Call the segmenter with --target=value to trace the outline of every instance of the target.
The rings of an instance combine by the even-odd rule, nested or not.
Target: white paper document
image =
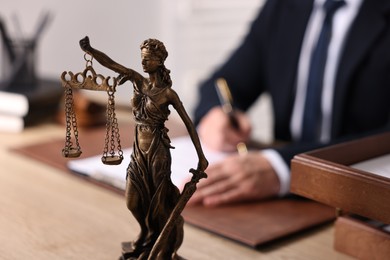
[[[125,189],[126,182],[125,178],[127,168],[130,162],[130,156],[132,152],[131,148],[123,150],[124,159],[120,165],[104,165],[101,160],[102,155],[99,155],[83,159],[77,159],[68,162],[67,166],[71,170],[109,184],[121,189]],[[171,167],[172,173],[171,177],[174,184],[180,188],[182,187],[184,183],[188,181],[191,176],[189,172],[189,168],[196,168],[198,163],[198,157],[194,146],[189,136],[174,138],[171,141],[171,145],[175,147],[175,149],[171,149],[172,163]],[[229,154],[208,150],[203,146],[204,153],[210,164],[220,161]]]
[[[386,154],[386,155],[381,156],[371,159],[364,161],[351,165],[352,168],[354,168],[372,173],[378,175],[385,177],[390,179],[390,154]]]

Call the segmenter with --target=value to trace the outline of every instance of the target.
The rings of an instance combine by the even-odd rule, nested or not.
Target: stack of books
[[[12,93],[1,91],[0,94],[0,127],[1,131],[6,132],[21,132],[24,127],[24,117],[27,116],[29,106],[27,97],[21,94]]]
[[[63,89],[59,80],[54,80],[45,79],[39,80],[30,88],[7,88],[0,91],[0,132],[11,132],[16,133],[22,131],[26,126],[33,125],[55,115],[56,114],[61,103],[60,101],[63,94]]]

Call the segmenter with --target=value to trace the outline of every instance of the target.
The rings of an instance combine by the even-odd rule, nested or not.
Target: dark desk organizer
[[[62,96],[63,90],[59,79],[46,79],[38,77],[36,72],[37,50],[38,44],[44,30],[47,26],[50,20],[51,16],[49,12],[45,12],[41,17],[37,27],[31,38],[26,38],[21,36],[17,37],[11,37],[8,32],[4,20],[0,18],[0,30],[3,49],[1,60],[1,72],[0,91],[20,94],[26,96],[29,102],[29,111],[25,119],[26,124],[33,123],[40,119],[45,118],[57,111],[59,100]]]

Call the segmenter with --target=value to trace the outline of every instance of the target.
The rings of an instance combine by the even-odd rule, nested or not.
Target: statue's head
[[[140,49],[143,51],[150,52],[150,54],[154,56],[162,62],[164,62],[168,55],[168,53],[163,43],[160,41],[156,39],[147,39],[141,44]]]

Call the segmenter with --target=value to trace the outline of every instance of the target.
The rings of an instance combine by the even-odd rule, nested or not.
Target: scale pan
[[[123,158],[123,156],[118,155],[115,155],[111,156],[103,156],[101,159],[104,164],[109,165],[118,165],[122,162]]]
[[[67,158],[76,158],[80,156],[82,152],[80,152],[82,151],[76,148],[72,147],[67,149],[65,147],[62,151],[62,155]]]

